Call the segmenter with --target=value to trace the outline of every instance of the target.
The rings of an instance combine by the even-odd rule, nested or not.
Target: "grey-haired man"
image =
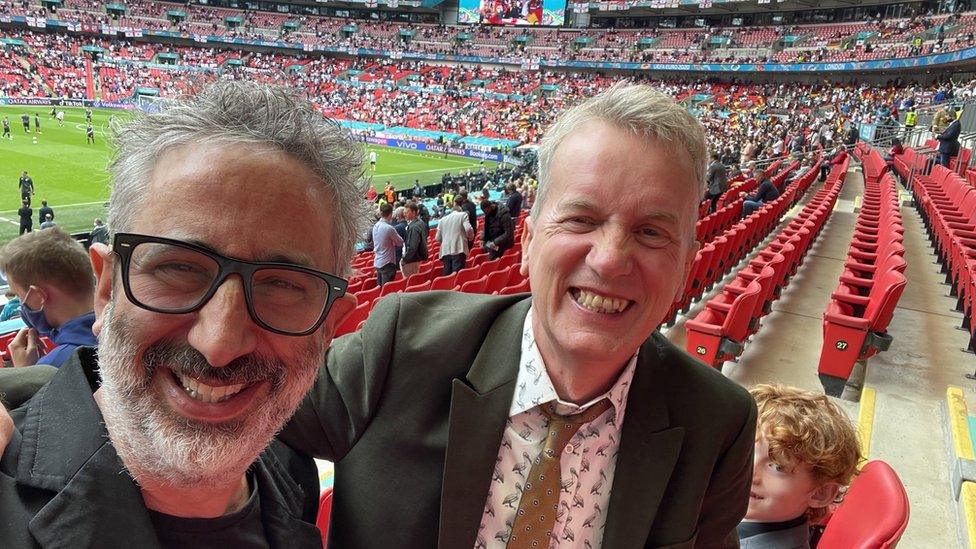
[[[82,347],[27,404],[11,413],[16,428],[0,463],[0,536],[3,547],[322,547],[315,521],[319,487],[314,462],[273,439],[310,387],[337,325],[356,305],[340,276],[349,264],[363,220],[362,152],[338,127],[286,91],[253,84],[220,82],[189,101],[157,114],[140,116],[117,130],[118,152],[110,167],[113,189],[109,205],[112,247],[93,242],[89,253],[97,282],[94,301],[99,349]],[[229,212],[216,224],[209,219],[213,210]],[[253,230],[253,219],[263,219],[261,230]],[[292,219],[306,220],[297,231]]]

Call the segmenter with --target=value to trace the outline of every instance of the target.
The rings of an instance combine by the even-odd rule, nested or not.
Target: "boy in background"
[[[748,510],[738,530],[741,549],[809,549],[810,524],[824,516],[829,505],[838,501],[856,473],[861,457],[858,440],[853,425],[845,413],[825,396],[795,388],[773,385],[758,385],[750,391],[757,403],[758,412],[753,479]]]

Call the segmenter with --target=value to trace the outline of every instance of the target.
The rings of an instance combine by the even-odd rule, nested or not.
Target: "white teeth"
[[[242,390],[246,386],[243,384],[236,384],[219,387],[212,387],[192,378],[179,374],[175,374],[181,383],[187,394],[196,400],[207,403],[222,402],[230,398]]]
[[[608,297],[582,290],[577,290],[578,293],[574,296],[577,303],[591,311],[605,314],[618,313],[624,310],[627,306],[629,302],[628,300],[619,299]]]

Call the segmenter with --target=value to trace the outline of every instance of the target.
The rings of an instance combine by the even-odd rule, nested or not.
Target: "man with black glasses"
[[[314,522],[320,488],[314,463],[273,439],[311,386],[336,327],[355,306],[355,298],[345,295],[346,281],[333,273],[345,274],[364,218],[361,150],[332,123],[286,91],[252,84],[223,82],[164,112],[135,118],[117,133],[118,153],[109,168],[114,182],[109,208],[112,244],[92,244],[89,254],[95,273],[95,325],[99,348],[82,347],[26,405],[11,412],[16,428],[0,465],[0,541],[8,548],[70,544],[79,547],[322,547]],[[229,213],[217,225],[209,221],[215,208]],[[260,230],[253,230],[253,219],[265,219]],[[292,219],[306,220],[297,231]]]

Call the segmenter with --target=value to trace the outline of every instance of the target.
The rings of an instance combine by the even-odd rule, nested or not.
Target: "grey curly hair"
[[[334,211],[331,251],[334,272],[348,274],[356,242],[368,223],[368,205],[364,198],[365,184],[362,145],[352,139],[335,121],[325,118],[308,103],[286,88],[244,81],[218,80],[194,96],[182,99],[156,113],[140,113],[130,120],[114,120],[111,129],[116,152],[108,167],[112,183],[108,212],[109,234],[130,229],[143,203],[147,199],[151,173],[158,158],[170,149],[196,143],[251,144],[265,146],[285,152],[309,167],[332,196]]]

